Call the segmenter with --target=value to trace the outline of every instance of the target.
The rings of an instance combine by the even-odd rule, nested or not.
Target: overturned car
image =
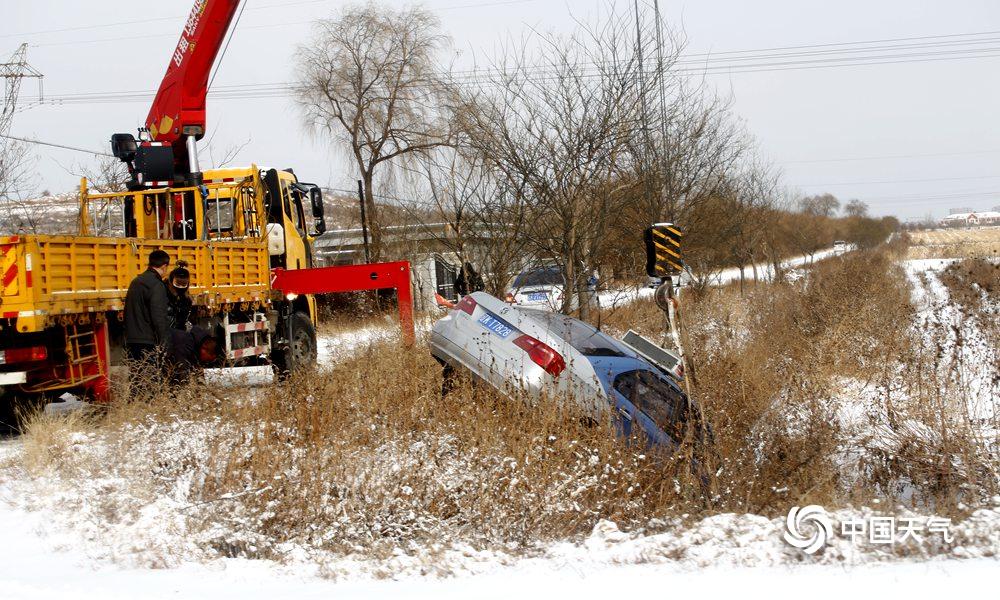
[[[448,314],[433,326],[430,342],[432,355],[449,370],[461,368],[503,392],[522,391],[536,398],[545,393],[573,398],[585,412],[596,419],[605,417],[609,411],[619,433],[628,438],[639,429],[652,445],[669,450],[676,447],[697,418],[697,411],[678,385],[679,365],[669,360],[671,354],[633,332],[627,337],[642,348],[614,339],[580,320],[557,313],[513,306],[483,292],[476,292],[463,298]]]

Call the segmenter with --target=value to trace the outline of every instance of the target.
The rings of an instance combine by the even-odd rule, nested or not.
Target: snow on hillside
[[[917,311],[917,326],[922,328],[925,344],[940,346],[942,355],[941,368],[945,369],[957,364],[959,380],[952,382],[965,391],[970,400],[967,410],[973,418],[986,422],[1000,413],[1000,379],[996,370],[1000,362],[994,342],[989,339],[977,319],[968,317],[956,303],[952,302],[947,288],[940,279],[940,273],[954,263],[956,259],[913,259],[904,262],[904,267],[913,290],[913,303]],[[992,315],[1000,314],[1000,307],[994,306]]]
[[[286,546],[282,563],[208,555],[189,529],[188,520],[198,513],[179,480],[169,496],[146,497],[116,475],[109,464],[107,477],[96,477],[81,486],[54,476],[29,477],[24,468],[25,448],[19,439],[0,441],[0,526],[5,538],[0,547],[0,597],[13,599],[92,598],[304,598],[396,596],[423,598],[497,598],[547,596],[597,598],[635,594],[721,596],[764,595],[770,598],[840,598],[849,593],[899,597],[978,597],[994,587],[1000,561],[1000,497],[950,524],[948,543],[943,536],[926,534],[919,542],[883,545],[838,535],[846,523],[883,514],[927,520],[931,515],[914,514],[901,507],[844,509],[831,513],[835,534],[821,553],[810,556],[784,543],[785,519],[749,514],[719,514],[695,521],[681,519],[650,524],[650,531],[622,532],[612,521],[600,521],[589,536],[537,548],[534,552],[519,555],[478,550],[455,540],[441,547],[417,548],[401,545],[393,555],[381,557],[319,555],[307,545]],[[972,342],[978,334],[954,310],[937,275],[948,261],[910,261],[904,265],[912,284],[919,325],[930,323],[936,336],[963,330],[965,344],[945,343],[948,352],[958,352],[969,365],[967,383],[994,409],[998,398],[989,387],[990,346]],[[330,365],[381,340],[397,338],[396,325],[382,324],[320,337],[321,362]],[[181,461],[197,456],[206,424],[177,424],[170,430],[156,432],[157,451]],[[85,436],[68,440],[66,458],[85,453],[111,458],[120,449],[102,446],[106,441]],[[855,401],[867,392],[859,387]]]

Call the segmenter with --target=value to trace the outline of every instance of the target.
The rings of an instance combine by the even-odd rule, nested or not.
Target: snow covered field
[[[336,578],[320,577],[313,566],[238,559],[219,559],[206,563],[184,562],[166,569],[130,568],[91,559],[86,549],[101,540],[84,540],[72,531],[55,526],[46,512],[27,512],[0,501],[0,525],[6,540],[0,547],[0,595],[11,600],[173,598],[365,598],[369,597],[466,598],[557,597],[604,598],[631,594],[692,593],[701,597],[744,596],[775,598],[842,598],[845,593],[914,598],[975,597],[995,585],[1000,547],[1000,509],[980,511],[977,519],[956,532],[985,545],[971,555],[986,554],[991,556],[960,560],[942,557],[909,561],[879,562],[879,554],[858,552],[842,539],[824,561],[816,561],[787,547],[780,539],[781,523],[754,516],[721,515],[704,521],[678,535],[627,536],[605,521],[581,544],[554,545],[544,556],[524,559],[476,554],[442,559],[442,566],[452,575],[445,577],[423,577],[418,569],[402,570],[395,578],[371,578],[348,559],[338,566]],[[1,485],[0,498],[10,501],[11,487]],[[13,442],[5,442],[4,452],[13,452]]]
[[[617,290],[603,290],[598,293],[600,305],[603,309],[616,309],[635,301],[640,298],[651,298],[654,292],[653,288],[643,287],[638,289],[633,288]],[[793,257],[782,262],[782,268],[797,273],[796,269],[842,254],[850,249],[843,250],[834,248],[830,248],[816,252],[813,256],[801,256]],[[740,270],[736,268],[729,268],[709,275],[707,281],[710,286],[722,286],[740,281]],[[762,281],[771,281],[774,275],[772,266],[766,263],[758,263],[755,271]],[[753,281],[755,277],[753,268],[747,267],[744,273],[745,278],[749,281]]]
[[[423,598],[498,598],[546,596],[600,598],[633,594],[766,597],[771,598],[843,598],[845,594],[920,598],[977,597],[994,588],[1000,564],[1000,498],[949,526],[950,544],[940,534],[926,534],[919,544],[881,545],[840,536],[843,523],[880,514],[917,517],[896,506],[879,513],[863,508],[832,512],[834,534],[824,551],[811,557],[783,541],[784,519],[750,515],[721,514],[698,520],[661,524],[656,533],[619,531],[613,522],[601,521],[585,539],[552,544],[526,556],[482,551],[458,545],[445,549],[404,550],[378,560],[339,557],[318,561],[304,547],[291,550],[285,562],[202,556],[186,529],[185,518],[192,507],[178,486],[178,497],[162,497],[136,508],[134,514],[108,514],[118,505],[103,501],[121,491],[112,476],[76,487],[56,477],[29,478],[23,468],[25,447],[20,439],[0,441],[0,526],[6,538],[0,546],[0,598],[48,600],[54,598],[305,598],[395,596]],[[997,352],[948,300],[948,294],[937,275],[948,261],[908,261],[904,266],[912,286],[920,324],[931,325],[928,335],[961,336],[962,345],[948,337],[946,352],[958,353],[969,367],[961,384],[974,392],[976,414],[988,419],[1000,401],[992,384],[990,362]],[[382,339],[395,339],[396,328],[389,324],[320,340],[321,361],[329,365]],[[180,428],[167,437],[165,452],[180,455],[191,433]],[[68,459],[96,441],[83,437],[67,444]]]

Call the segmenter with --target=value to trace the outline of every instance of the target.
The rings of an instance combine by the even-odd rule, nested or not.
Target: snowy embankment
[[[926,521],[930,515],[915,515],[900,507],[840,510],[830,514],[833,534],[823,551],[810,556],[784,543],[785,519],[748,514],[720,514],[700,519],[650,523],[649,531],[622,532],[610,521],[600,521],[588,537],[544,546],[527,556],[477,550],[457,540],[435,548],[417,548],[404,540],[392,557],[316,556],[308,546],[287,547],[284,562],[215,557],[198,545],[190,521],[198,510],[186,496],[190,481],[179,479],[171,496],[149,496],[115,475],[111,464],[105,475],[83,482],[62,480],[58,475],[29,477],[24,465],[29,460],[19,439],[0,442],[0,525],[6,538],[0,548],[0,597],[13,599],[88,598],[343,598],[399,595],[422,598],[507,598],[514,596],[608,597],[629,594],[767,595],[772,598],[841,598],[849,588],[871,594],[911,597],[979,596],[994,586],[1000,552],[1000,499],[953,522],[947,534],[923,532],[919,541],[881,545],[840,535],[845,524],[882,515]],[[964,325],[935,274],[944,266],[907,263],[919,319],[937,319],[941,334]],[[130,452],[149,451],[182,462],[199,455],[199,427],[177,422],[171,430],[150,431],[145,445],[128,446]],[[322,361],[328,364],[398,335],[395,325],[380,326],[320,339]],[[116,448],[101,448],[102,440],[84,435],[70,440],[64,450],[66,458],[85,453],[114,458]],[[968,364],[989,366],[989,348],[971,344]],[[969,386],[982,385],[983,371],[967,369]],[[952,351],[965,352],[970,344],[946,344]],[[961,335],[965,341],[976,337],[971,330]]]
[[[996,318],[1000,307],[994,305],[991,312],[972,317],[950,298],[949,291],[940,278],[943,271],[958,261],[954,259],[913,259],[904,262],[904,267],[913,290],[913,304],[917,311],[917,328],[922,332],[924,343],[929,347],[939,348],[941,369],[951,371],[951,382],[969,401],[965,408],[973,419],[985,422],[1000,414],[1000,382],[998,349],[986,332],[980,318]]]
[[[641,298],[647,298],[653,295],[655,289],[648,287],[604,290],[597,293],[601,309],[613,309],[622,307]],[[819,251],[812,255],[807,255],[790,258],[782,262],[782,269],[794,271],[799,268],[831,257],[840,255],[847,251],[834,248]],[[707,276],[708,285],[715,287],[731,284],[740,280],[740,270],[736,268],[729,268],[711,274]],[[766,263],[760,263],[744,270],[744,276],[747,281],[754,281],[756,276],[762,281],[771,281],[774,275],[773,267]]]
[[[561,597],[595,598],[670,590],[672,595],[687,592],[708,596],[742,594],[754,589],[773,598],[801,598],[806,589],[810,598],[841,598],[844,575],[850,576],[852,587],[873,595],[927,597],[931,594],[968,595],[992,586],[998,564],[995,557],[1000,548],[1000,497],[995,510],[981,510],[950,531],[956,542],[944,555],[979,556],[983,558],[960,560],[942,558],[942,543],[932,541],[914,553],[919,562],[893,560],[892,549],[836,539],[822,555],[813,558],[789,547],[782,542],[783,520],[750,515],[718,515],[656,535],[624,534],[608,521],[600,522],[583,542],[556,544],[535,557],[520,558],[459,547],[414,558],[400,547],[399,555],[382,560],[385,577],[372,577],[371,565],[348,557],[320,567],[308,557],[284,564],[258,560],[222,558],[206,561],[185,560],[149,568],[134,566],[122,555],[117,562],[94,558],[110,552],[162,552],[184,554],[183,507],[168,509],[169,503],[159,502],[144,508],[130,540],[122,525],[93,522],[101,513],[92,510],[78,515],[60,513],[58,498],[70,490],[35,489],[37,503],[24,496],[25,490],[9,481],[0,485],[0,524],[6,540],[0,547],[0,588],[9,599],[106,598],[316,598],[335,597],[500,598],[557,594]],[[0,448],[8,460],[18,453],[16,442],[7,441]],[[848,520],[862,513],[840,512],[833,517]],[[100,505],[100,490],[85,490],[96,495],[89,502]],[[149,548],[150,539],[158,539],[162,548]],[[9,504],[32,505],[31,513]],[[425,577],[425,573],[448,574],[444,577]]]

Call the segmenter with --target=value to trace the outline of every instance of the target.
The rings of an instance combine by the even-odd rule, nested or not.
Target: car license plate
[[[528,301],[547,301],[547,293],[543,292],[528,293]]]
[[[488,330],[498,335],[505,340],[513,331],[513,327],[502,320],[495,317],[488,313],[485,313],[476,321]]]

